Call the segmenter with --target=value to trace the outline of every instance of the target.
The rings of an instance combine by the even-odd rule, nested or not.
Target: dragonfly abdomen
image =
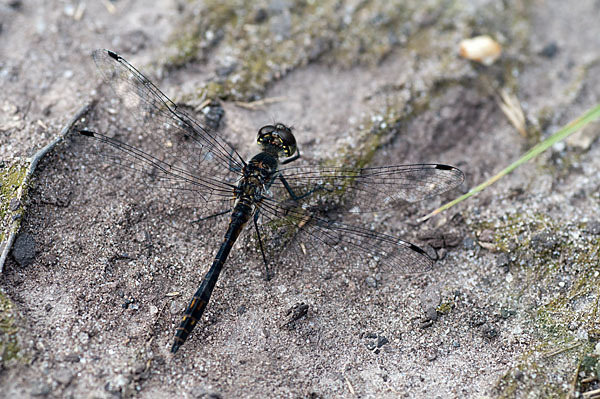
[[[171,352],[176,353],[181,345],[184,343],[191,332],[202,315],[209,301],[221,271],[233,245],[239,236],[244,226],[251,216],[252,208],[240,200],[234,208],[228,230],[210,269],[205,276],[200,286],[192,298],[185,311],[181,322],[176,332]]]

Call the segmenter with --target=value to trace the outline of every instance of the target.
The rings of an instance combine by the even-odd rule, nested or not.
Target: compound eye
[[[277,130],[276,126],[270,125],[266,125],[259,129],[258,133],[258,137],[260,138],[266,135],[267,135],[271,134]]]
[[[278,136],[281,140],[283,149],[286,155],[289,156],[293,155],[296,151],[296,141],[291,129],[286,126],[282,124],[277,124],[277,132]]]

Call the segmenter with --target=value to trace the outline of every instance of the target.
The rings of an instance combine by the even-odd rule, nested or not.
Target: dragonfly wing
[[[407,203],[415,202],[441,194],[460,185],[464,179],[463,173],[457,168],[441,164],[416,164],[367,168],[303,167],[282,169],[281,173],[296,196],[301,198],[312,206],[321,203],[326,209],[343,204],[357,204],[361,212],[378,211]],[[276,179],[271,188],[274,198],[281,196],[288,199],[290,195],[282,181]]]
[[[393,236],[379,233],[363,227],[355,226],[322,217],[309,208],[298,207],[292,201],[287,205],[281,202],[264,199],[259,206],[262,219],[260,224],[269,234],[265,241],[267,247],[272,246],[268,252],[275,253],[283,248],[305,255],[331,255],[347,259],[347,265],[352,265],[359,268],[378,267],[384,272],[402,275],[423,273],[431,269],[433,261],[423,250],[415,245]]]
[[[118,96],[124,113],[134,117],[137,125],[133,134],[124,135],[119,129],[111,135],[88,130],[82,131],[83,135],[95,139],[98,146],[96,150],[109,168],[116,167],[127,173],[135,175],[135,180],[149,187],[166,189],[179,197],[179,204],[194,204],[203,199],[206,215],[230,207],[230,200],[233,194],[233,188],[241,173],[242,165],[235,150],[225,141],[182,111],[147,78],[124,59],[110,50],[100,49],[93,53],[94,60],[106,84],[111,87]]]

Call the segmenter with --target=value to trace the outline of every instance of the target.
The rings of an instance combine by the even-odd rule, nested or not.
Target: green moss
[[[225,2],[211,0],[200,4],[190,2],[188,10],[167,44],[167,54],[174,54],[162,61],[163,67],[177,68],[212,56],[211,52],[216,51],[227,56],[231,70],[215,79],[210,91],[206,86],[198,87],[190,101],[216,94],[222,99],[242,101],[258,100],[270,84],[296,69],[316,60],[346,68],[359,64],[366,65],[378,64],[395,49],[414,51],[423,56],[442,56],[449,60],[456,58],[455,52],[449,52],[446,41],[434,37],[436,21],[455,21],[465,9],[443,0],[435,1],[425,4],[416,1],[393,3],[383,0],[373,0],[351,4],[341,4],[335,0],[327,0],[318,2],[301,0],[284,4],[277,8],[267,1],[250,3],[236,0]]]
[[[436,311],[440,314],[447,314],[451,312],[451,311],[454,307],[454,303],[452,302],[442,302],[436,309]]]
[[[514,367],[508,370],[497,384],[498,397],[505,398],[521,397],[523,392],[533,392],[535,397],[564,398],[567,391],[559,384],[553,383],[559,374],[563,380],[574,380],[581,359],[593,349],[594,341],[600,339],[597,314],[600,294],[597,285],[600,268],[597,256],[600,251],[600,239],[585,232],[585,224],[555,220],[542,213],[533,214],[513,213],[504,216],[501,221],[487,221],[474,224],[470,228],[494,230],[495,234],[495,250],[510,255],[510,269],[518,288],[509,285],[504,299],[526,319],[525,325],[529,330],[531,351],[524,354]],[[539,304],[540,293],[536,290],[543,290],[544,303]],[[587,332],[588,340],[582,339],[582,332]],[[562,365],[557,368],[557,362]]]
[[[14,359],[18,359],[20,350],[17,337],[17,328],[14,319],[15,309],[14,311],[14,306],[10,300],[0,292],[0,353],[1,361],[3,368],[9,362]]]
[[[6,238],[14,228],[18,228],[20,218],[24,211],[23,206],[20,201],[24,196],[25,187],[24,186],[28,165],[25,163],[16,163],[10,166],[0,169],[0,243],[3,243]],[[15,202],[19,204],[16,209],[12,209]],[[13,221],[17,220],[16,226]]]

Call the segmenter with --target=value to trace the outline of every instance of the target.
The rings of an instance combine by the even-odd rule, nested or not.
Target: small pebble
[[[152,317],[155,316],[158,312],[159,311],[157,307],[153,305],[150,305],[149,308],[149,312]]]
[[[371,288],[375,288],[377,287],[377,283],[375,279],[372,277],[370,276],[365,279],[366,284]]]
[[[480,312],[477,312],[471,316],[470,324],[474,327],[480,326],[486,323],[486,318],[484,314]]]
[[[488,324],[485,324],[482,328],[483,333],[486,338],[489,339],[495,338],[498,334],[498,331],[493,327]]]
[[[74,375],[72,371],[68,369],[59,369],[54,375],[54,379],[59,383],[65,386],[69,385],[73,379]]]
[[[494,240],[494,233],[492,230],[488,229],[487,229],[481,232],[479,236],[479,241],[486,242],[493,242]]]
[[[426,310],[426,314],[429,320],[434,321],[436,321],[438,318],[438,314],[436,308],[431,307],[427,309]]]
[[[29,266],[33,261],[35,257],[35,241],[33,235],[26,233],[22,233],[17,236],[12,249],[12,254],[16,262],[22,267]]]
[[[79,355],[75,354],[67,354],[64,358],[65,361],[73,363],[76,363],[80,361],[80,359]]]
[[[431,362],[435,360],[437,357],[437,351],[430,351],[432,352],[428,353],[426,359]]]
[[[382,336],[379,336],[378,339],[377,343],[377,347],[380,348],[384,345],[388,344],[389,342],[389,341],[386,337]]]
[[[50,392],[51,390],[49,385],[42,381],[35,381],[34,383],[33,381],[31,392],[30,392],[32,396],[47,396]]]
[[[474,240],[470,237],[466,237],[463,241],[463,247],[467,250],[473,250],[477,247],[476,246],[475,240]]]
[[[524,376],[524,373],[520,370],[516,370],[514,374],[515,378],[515,379],[520,380],[522,380]]]
[[[82,331],[77,335],[77,337],[81,344],[86,345],[89,343],[89,336],[86,332]]]
[[[556,42],[552,42],[548,44],[547,44],[540,52],[539,54],[544,57],[549,58],[553,58],[558,52],[558,46]]]

